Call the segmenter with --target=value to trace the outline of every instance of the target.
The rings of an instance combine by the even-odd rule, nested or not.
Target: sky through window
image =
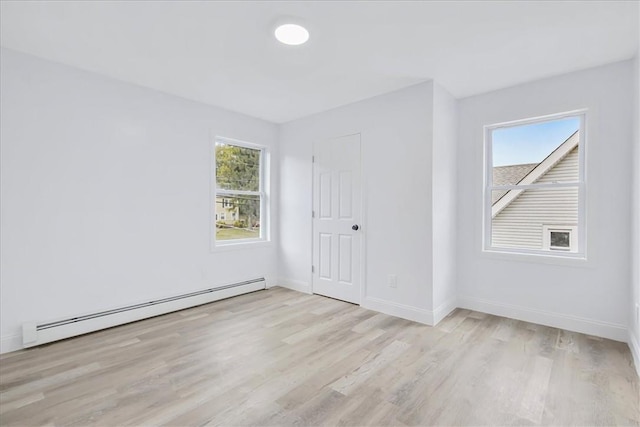
[[[492,141],[493,167],[521,164],[538,163],[544,159],[575,132],[580,128],[580,117],[569,117],[561,119],[543,122],[496,129],[492,130]]]

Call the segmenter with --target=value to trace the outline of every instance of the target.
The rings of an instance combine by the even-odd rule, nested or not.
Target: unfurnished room
[[[640,1],[312,1],[0,0],[0,426],[640,426]]]

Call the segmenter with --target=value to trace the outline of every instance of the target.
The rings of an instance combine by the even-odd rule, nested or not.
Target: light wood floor
[[[346,425],[639,425],[639,385],[626,344],[459,309],[434,328],[366,310],[340,301],[274,288],[24,351],[7,354],[0,358],[0,425],[22,425]]]

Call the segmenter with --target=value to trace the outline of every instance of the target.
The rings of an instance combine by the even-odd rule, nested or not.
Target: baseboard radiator
[[[54,321],[42,322],[28,322],[23,324],[23,347],[27,348],[96,331],[196,306],[248,293],[266,289],[266,282],[264,278],[260,278],[241,282],[142,303]]]

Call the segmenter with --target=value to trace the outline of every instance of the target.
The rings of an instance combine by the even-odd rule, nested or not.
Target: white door
[[[353,303],[360,304],[361,224],[360,135],[350,135],[316,144],[314,155],[313,184],[313,292],[319,294]]]

